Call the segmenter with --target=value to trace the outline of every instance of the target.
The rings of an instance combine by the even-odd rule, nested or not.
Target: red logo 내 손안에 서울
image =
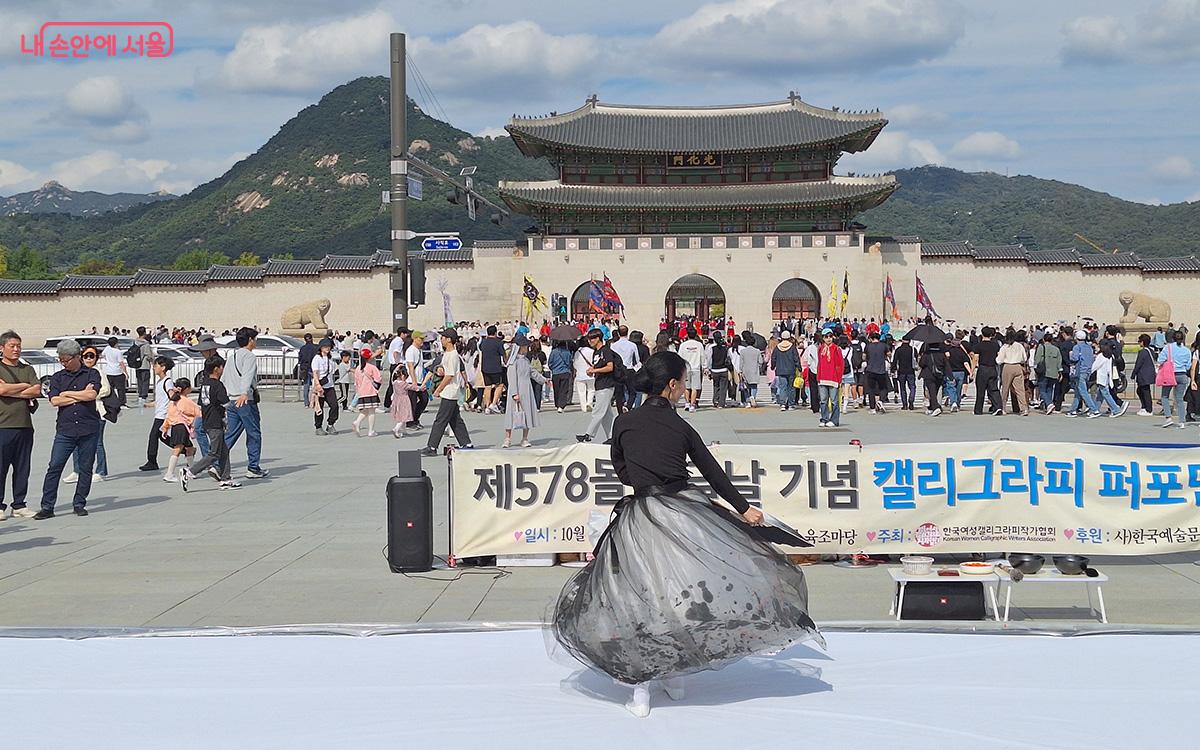
[[[23,33],[20,38],[20,51],[24,55],[57,59],[87,59],[93,57],[134,57],[165,58],[172,54],[174,47],[174,33],[172,25],[164,21],[118,22],[114,21],[76,22],[55,21],[43,23],[36,34],[29,38]]]

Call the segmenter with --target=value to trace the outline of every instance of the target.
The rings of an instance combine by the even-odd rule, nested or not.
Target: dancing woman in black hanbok
[[[745,502],[696,432],[673,408],[686,386],[686,363],[677,354],[662,351],[649,358],[634,378],[637,389],[650,395],[642,406],[617,418],[610,450],[615,469],[634,494],[621,500],[596,549],[594,559],[566,584],[554,608],[550,623],[557,641],[576,658],[635,688],[629,710],[640,717],[649,714],[649,683],[664,679],[667,692],[674,700],[683,697],[682,676],[708,669],[718,669],[749,654],[776,652],[805,639],[823,640],[807,611],[807,590],[803,573],[775,548],[758,538],[749,527],[763,523],[762,513]],[[689,457],[718,495],[737,510],[739,516],[714,503],[688,484],[687,461]]]

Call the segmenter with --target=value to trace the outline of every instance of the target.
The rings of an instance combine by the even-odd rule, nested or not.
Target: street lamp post
[[[407,221],[408,175],[406,117],[407,110],[405,49],[406,39],[404,33],[391,33],[390,38],[390,129],[391,141],[390,166],[391,190],[390,194],[391,224],[390,245],[394,264],[390,270],[389,284],[392,294],[392,330],[408,326],[407,239]]]

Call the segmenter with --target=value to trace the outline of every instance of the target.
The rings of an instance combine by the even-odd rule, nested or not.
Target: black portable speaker
[[[394,572],[401,573],[430,571],[433,565],[432,482],[425,472],[416,477],[391,477],[387,486],[387,557],[390,569]]]
[[[984,598],[984,586],[982,582],[944,583],[936,581],[927,582],[910,582],[906,584],[901,619],[908,620],[986,620],[986,612]]]

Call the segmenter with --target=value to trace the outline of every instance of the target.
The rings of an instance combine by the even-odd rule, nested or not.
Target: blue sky
[[[1034,175],[1083,185],[1128,199],[1156,204],[1200,199],[1200,0],[967,2],[962,0],[732,0],[728,2],[525,0],[427,0],[420,2],[284,0],[174,2],[169,0],[4,0],[0,5],[0,194],[12,194],[54,179],[74,189],[184,192],[216,176],[263,144],[285,121],[333,87],[360,75],[387,74],[387,31],[407,32],[410,52],[451,123],[477,134],[498,134],[510,115],[572,110],[591,93],[618,103],[713,104],[779,100],[791,89],[813,104],[851,109],[882,109],[891,122],[869,153],[844,159],[839,171],[875,172],[933,163],[969,170]],[[66,62],[20,55],[20,34],[51,20],[167,20],[176,30],[177,51],[167,59],[105,58]],[[410,84],[410,93],[429,111],[438,111]]]

